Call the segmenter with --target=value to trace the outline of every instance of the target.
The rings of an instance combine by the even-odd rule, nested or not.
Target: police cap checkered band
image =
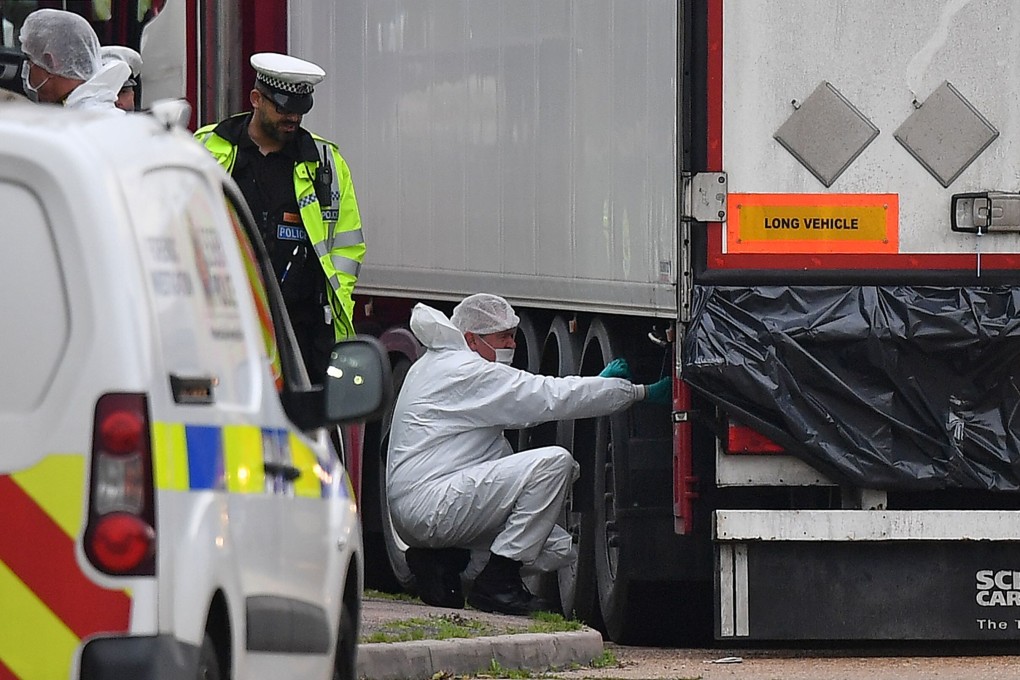
[[[288,82],[267,74],[259,72],[256,79],[272,89],[290,94],[305,95],[311,94],[314,90],[313,86],[305,82]]]

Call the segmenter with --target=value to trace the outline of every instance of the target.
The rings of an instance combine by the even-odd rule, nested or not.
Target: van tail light
[[[84,539],[85,553],[92,564],[101,571],[115,575],[155,575],[155,528],[153,469],[147,401],[144,394],[111,393],[101,396],[96,405],[93,432],[88,519]]]
[[[726,452],[730,454],[769,454],[784,453],[783,448],[764,435],[751,428],[730,421],[727,428]]]

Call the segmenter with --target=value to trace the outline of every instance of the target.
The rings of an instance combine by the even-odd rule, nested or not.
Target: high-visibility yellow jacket
[[[333,313],[335,338],[341,340],[354,335],[352,291],[357,281],[366,250],[359,212],[349,169],[334,143],[312,134],[322,159],[328,151],[332,158],[331,206],[322,208],[316,194],[314,180],[320,162],[308,161],[295,164],[293,177],[295,193],[302,222],[325,274],[327,282],[327,296]],[[220,123],[203,126],[194,135],[208,149],[227,172],[231,174],[237,155],[237,144],[216,133]]]

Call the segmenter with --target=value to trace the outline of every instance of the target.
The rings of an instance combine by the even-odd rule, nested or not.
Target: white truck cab
[[[313,387],[303,367],[268,260],[237,187],[186,131],[148,114],[108,115],[71,112],[55,107],[13,104],[0,107],[0,207],[7,236],[0,259],[0,508],[0,678],[330,678],[354,676],[363,565],[359,519],[350,481],[323,427],[372,416],[387,400],[388,365],[372,339],[358,339],[336,345],[322,386]]]

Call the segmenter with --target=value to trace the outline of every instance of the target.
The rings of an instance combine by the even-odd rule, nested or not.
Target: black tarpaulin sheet
[[[1020,490],[1020,289],[1007,287],[967,288],[911,287],[765,287],[699,287],[695,289],[694,315],[682,344],[682,378],[735,419],[763,433],[837,482],[864,488],[892,490],[956,487],[995,490]]]

